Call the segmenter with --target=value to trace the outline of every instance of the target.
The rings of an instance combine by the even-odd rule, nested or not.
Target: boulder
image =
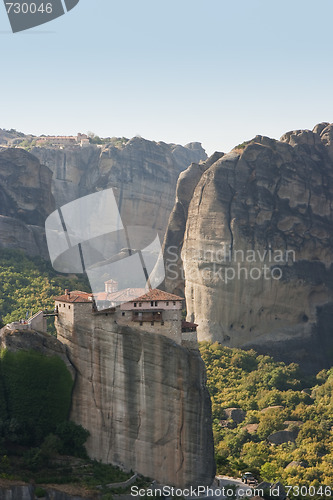
[[[276,445],[278,445],[289,442],[293,442],[295,441],[298,434],[298,431],[294,430],[296,431],[281,430],[273,433],[269,435],[267,439],[269,443]]]
[[[227,408],[223,410],[227,420],[232,420],[237,424],[239,424],[243,422],[245,418],[246,414],[247,413],[243,410],[239,408]]]

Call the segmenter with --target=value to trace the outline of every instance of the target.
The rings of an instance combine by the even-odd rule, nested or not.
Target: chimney
[[[69,297],[70,295],[70,293],[68,289],[65,289],[65,295]]]

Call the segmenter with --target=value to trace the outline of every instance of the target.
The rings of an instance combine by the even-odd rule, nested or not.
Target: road
[[[216,476],[219,486],[210,487],[213,492],[209,491],[209,495],[200,495],[200,500],[230,500],[234,498],[240,499],[250,498],[253,494],[253,489],[245,484],[240,480],[231,477],[225,476]],[[198,500],[198,497],[189,497],[190,500]],[[234,489],[237,495],[236,497],[233,497]]]

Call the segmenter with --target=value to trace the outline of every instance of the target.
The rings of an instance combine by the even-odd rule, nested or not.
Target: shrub
[[[69,454],[74,456],[86,458],[87,454],[84,445],[90,433],[80,425],[76,424],[71,421],[64,421],[57,425],[55,433],[60,439],[60,453],[65,454]]]
[[[44,490],[44,489],[40,487],[36,487],[35,492],[35,496],[38,498],[42,498],[46,496],[46,490]]]

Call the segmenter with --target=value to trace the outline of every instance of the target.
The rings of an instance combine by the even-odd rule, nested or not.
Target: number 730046
[[[38,3],[32,2],[26,3],[28,2],[21,3],[15,2],[11,3],[6,3],[7,13],[22,14],[27,14],[44,13],[48,14],[52,13],[52,3],[45,3],[44,2]]]

